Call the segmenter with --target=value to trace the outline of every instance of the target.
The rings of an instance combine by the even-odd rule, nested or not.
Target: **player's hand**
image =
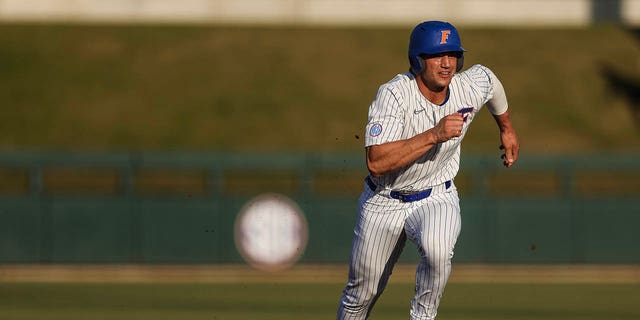
[[[519,152],[520,145],[516,134],[514,130],[505,131],[500,134],[501,139],[501,143],[500,149],[505,152],[501,155],[501,158],[505,167],[511,167],[517,160]]]
[[[455,137],[461,136],[463,127],[463,115],[457,112],[444,117],[440,120],[434,129],[433,133],[437,143],[445,142]]]

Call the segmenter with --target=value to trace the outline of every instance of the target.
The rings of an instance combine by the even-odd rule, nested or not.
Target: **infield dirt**
[[[252,282],[281,282],[329,283],[346,281],[347,265],[299,265],[287,270],[268,272],[256,270],[244,265],[0,265],[0,282],[115,282],[187,282],[230,283],[243,281]],[[464,283],[484,282],[505,283],[636,283],[640,283],[640,265],[504,265],[454,264],[450,281]],[[413,282],[415,266],[410,264],[400,264],[395,267],[391,281],[400,283]]]

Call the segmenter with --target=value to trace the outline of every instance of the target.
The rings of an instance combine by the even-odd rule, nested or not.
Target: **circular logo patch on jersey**
[[[371,127],[369,133],[371,137],[375,137],[381,134],[382,132],[382,125],[379,123],[374,123]]]

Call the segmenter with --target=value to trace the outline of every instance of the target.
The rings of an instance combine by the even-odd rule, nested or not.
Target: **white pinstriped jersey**
[[[461,136],[435,146],[414,162],[404,167],[384,175],[373,181],[387,189],[402,190],[422,190],[445,182],[454,178],[459,170],[460,156],[460,144],[475,116],[486,102],[493,97],[492,71],[486,67],[477,64],[462,72],[454,75],[449,86],[448,97],[442,105],[437,105],[430,102],[420,93],[415,77],[409,72],[398,75],[388,82],[380,86],[376,97],[369,108],[369,114],[365,134],[365,146],[377,145],[389,142],[407,139],[432,128],[444,117],[465,108],[473,108],[466,116]]]

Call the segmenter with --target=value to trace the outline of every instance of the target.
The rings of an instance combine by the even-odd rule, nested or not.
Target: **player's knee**
[[[451,261],[453,257],[453,250],[437,250],[432,252],[426,253],[423,257],[427,262],[431,270],[438,270],[439,268],[443,268],[451,264]]]

